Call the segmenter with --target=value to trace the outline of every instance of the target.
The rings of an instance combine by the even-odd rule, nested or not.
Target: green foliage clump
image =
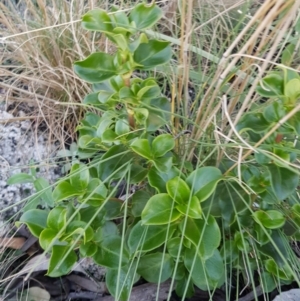
[[[195,165],[181,160],[176,150],[176,139],[171,133],[171,107],[167,98],[162,96],[159,85],[154,77],[140,78],[134,71],[149,70],[168,62],[173,54],[168,42],[149,38],[142,31],[154,25],[161,17],[161,10],[155,5],[137,4],[128,15],[114,7],[111,13],[98,9],[89,12],[82,17],[83,27],[88,30],[101,32],[116,46],[115,55],[99,52],[95,52],[82,61],[75,62],[74,69],[78,76],[93,85],[93,92],[85,97],[84,102],[102,113],[87,113],[79,126],[78,155],[88,163],[74,159],[69,175],[58,182],[51,196],[55,205],[47,210],[30,208],[22,216],[18,224],[24,223],[39,240],[41,247],[51,255],[48,276],[56,277],[70,272],[78,257],[92,257],[96,263],[107,268],[106,283],[111,294],[121,300],[128,300],[132,286],[141,276],[149,282],[159,283],[171,278],[175,279],[176,293],[181,296],[193,296],[194,285],[204,290],[212,290],[225,284],[228,270],[234,270],[253,280],[254,272],[259,272],[259,281],[267,292],[275,287],[275,279],[287,284],[295,278],[288,252],[289,241],[299,237],[300,215],[300,206],[294,199],[299,177],[291,165],[297,157],[298,143],[294,143],[294,136],[300,134],[300,119],[298,113],[285,120],[295,107],[300,94],[300,78],[298,74],[286,69],[268,74],[257,89],[258,93],[270,99],[277,99],[266,103],[263,110],[253,110],[244,115],[236,127],[240,135],[246,134],[251,143],[257,144],[252,162],[236,168],[228,166],[224,160],[220,167]],[[120,189],[124,191],[125,199],[119,199]]]

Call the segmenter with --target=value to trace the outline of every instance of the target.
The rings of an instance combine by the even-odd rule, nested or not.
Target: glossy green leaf
[[[19,226],[23,223],[27,225],[30,231],[35,237],[39,237],[39,236],[43,229],[47,228],[47,222],[48,212],[44,210],[37,209],[33,209],[27,211],[23,214],[18,222],[16,222],[16,225]]]
[[[159,252],[155,253],[148,254],[140,258],[137,271],[146,281],[153,283],[160,283],[165,281],[171,277],[174,267],[174,263],[173,259],[169,254],[165,254]]]
[[[254,226],[254,230],[256,234],[256,237],[260,244],[263,245],[269,242],[270,240],[267,234],[271,235],[271,230],[268,230],[263,227],[260,226],[262,225],[256,224]]]
[[[152,151],[148,140],[146,139],[136,139],[131,145],[132,150],[136,153],[145,158],[151,160],[153,157]]]
[[[264,77],[262,81],[262,85],[257,87],[257,92],[261,95],[267,97],[276,97],[280,96],[284,94],[283,88],[284,84],[283,78],[280,74],[276,73],[271,73]]]
[[[88,184],[85,195],[84,196],[80,201],[81,202],[97,207],[102,205],[107,196],[108,191],[104,183],[98,179],[94,178]]]
[[[220,245],[221,237],[220,229],[215,219],[210,215],[207,220],[201,219],[203,220],[197,219],[187,218],[185,230],[184,227],[185,220],[182,220],[179,227],[183,235],[195,245],[195,247],[198,247],[198,252],[202,259],[205,260],[210,257],[211,257],[214,252]]]
[[[98,248],[98,246],[93,242],[87,242],[86,244],[82,243],[80,245],[79,252],[81,257],[91,257],[97,252]]]
[[[201,167],[192,172],[188,177],[186,181],[187,183],[190,187],[192,191],[193,195],[197,196],[200,202],[204,201],[215,191],[217,183],[222,180],[222,175],[221,171],[217,168],[213,167]]]
[[[262,211],[264,210],[260,210],[253,213],[253,217],[255,221],[259,222],[265,227],[269,229],[275,229],[280,228],[284,225],[285,221],[285,217],[284,216],[280,211],[274,210]]]
[[[175,207],[178,211],[187,216],[194,219],[201,219],[202,217],[202,211],[199,199],[195,196],[194,196],[186,203],[182,204],[177,204]]]
[[[179,204],[183,204],[188,203],[190,196],[191,192],[189,187],[184,180],[183,180],[178,176],[168,181],[166,184],[167,191],[170,196]]]
[[[118,136],[126,134],[130,132],[130,127],[127,119],[121,119],[117,120],[117,121],[115,125],[115,132]]]
[[[74,265],[77,261],[77,257],[74,251],[70,250],[70,246],[61,246],[55,245],[57,246],[53,246],[53,247],[50,259],[48,272],[47,275],[51,277],[59,277],[68,274],[71,270]]]
[[[171,135],[167,134],[161,134],[154,139],[152,143],[152,152],[154,157],[160,157],[164,156],[167,152],[172,150],[175,146],[175,141],[173,137]]]
[[[167,194],[157,194],[150,198],[144,209],[142,213],[142,223],[146,225],[158,225],[167,224],[174,221],[178,219],[182,215],[174,207],[172,210],[173,202],[171,197]]]
[[[82,18],[82,27],[85,29],[93,31],[107,32],[111,33],[113,31],[113,27],[111,19],[107,12],[101,9],[95,9],[86,13]]]
[[[264,132],[270,128],[271,124],[267,121],[263,115],[263,113],[255,113],[257,114],[251,113],[247,113],[249,114],[244,114],[237,124],[237,130],[241,133],[250,131],[256,133],[260,133]]]
[[[271,184],[274,192],[278,200],[284,200],[294,192],[299,182],[299,175],[289,169],[272,164],[268,166],[271,178]]]
[[[266,120],[267,121],[271,123],[276,123],[281,120],[280,119],[284,117],[286,113],[283,105],[281,102],[277,102],[275,101],[273,102],[264,109],[263,115]]]
[[[97,83],[105,80],[110,78],[115,75],[117,75],[117,69],[114,64],[114,57],[106,53],[96,52],[87,57],[85,60],[74,62],[74,70],[77,75],[84,80],[90,83]]]
[[[160,88],[159,87],[154,80],[153,83],[154,84],[141,88],[137,94],[137,98],[145,100],[146,99],[151,99],[160,96],[161,92]]]
[[[123,212],[124,203],[119,200],[117,200],[111,199],[105,203],[104,208],[106,212],[105,213],[105,219],[107,220],[111,220],[122,216]]]
[[[148,169],[136,163],[134,163],[131,165],[130,172],[130,179],[128,180],[130,184],[137,184],[143,181],[147,175],[148,173]]]
[[[43,203],[50,207],[52,207],[54,206],[54,202],[52,194],[52,188],[48,181],[46,179],[42,178],[37,178],[33,183],[36,190],[41,193],[38,194],[40,199],[42,199]]]
[[[250,247],[249,243],[247,239],[247,235],[245,233],[237,232],[236,232],[234,236],[234,243],[238,250],[247,254],[250,252]]]
[[[300,97],[300,79],[296,78],[289,81],[289,82],[285,84],[284,88],[284,92],[285,96],[289,97],[290,99],[295,100]]]
[[[274,259],[267,259],[264,263],[264,265],[267,271],[275,277],[280,279],[287,280],[292,280],[293,278],[292,271],[291,273],[291,268],[287,266],[282,267],[284,268],[279,268]]]
[[[115,236],[119,235],[119,230],[117,226],[114,222],[108,221],[107,221],[97,229],[94,235],[93,241],[100,243],[107,238],[111,236]]]
[[[184,246],[181,247],[181,253],[179,253],[180,246],[181,242],[181,237],[174,237],[170,239],[169,239],[167,243],[167,249],[169,254],[176,260],[178,257],[179,255],[180,257],[184,249]]]
[[[120,236],[109,236],[104,240],[100,243],[97,251],[93,256],[94,261],[98,264],[102,266],[114,269],[116,269],[119,267],[119,263],[121,260],[121,266],[125,266],[129,261],[129,254],[126,248],[121,249],[121,242],[122,240]]]
[[[140,44],[134,53],[134,61],[138,64],[138,68],[144,70],[150,69],[155,67],[159,65],[167,63],[171,58],[172,54],[172,51],[169,42],[154,40],[149,40],[149,42],[147,43]]]
[[[116,300],[126,301],[129,300],[133,284],[139,279],[139,275],[136,272],[136,262],[132,263],[134,264],[129,264],[125,266],[120,269],[107,269],[106,278],[106,285],[111,295],[115,297],[115,301]]]
[[[75,163],[72,167],[70,173],[69,179],[72,186],[79,190],[84,190],[87,186],[89,182],[90,178],[89,174],[89,170],[87,166],[83,164]]]
[[[269,273],[265,271],[261,273],[260,277],[260,281],[261,285],[266,293],[269,293],[275,290],[273,289],[276,289],[277,285],[276,281],[273,276]]]
[[[62,181],[64,182],[60,182],[55,188],[52,195],[55,202],[58,202],[72,198],[72,197],[81,195],[83,193],[82,191],[77,189],[78,188],[73,186],[67,181]]]
[[[128,47],[128,43],[126,38],[123,33],[118,33],[114,34],[108,34],[108,38],[114,42],[118,48],[119,48],[124,51],[126,51]]]
[[[134,7],[129,16],[130,21],[135,23],[135,25],[138,30],[142,30],[150,27],[154,25],[162,16],[162,11],[154,2],[150,5],[148,5],[144,3],[139,4]]]
[[[7,184],[10,185],[25,183],[33,183],[34,179],[35,178],[31,175],[24,173],[19,173],[14,175],[13,175],[7,180]]]
[[[144,125],[148,117],[149,113],[147,109],[143,108],[135,108],[134,111],[134,116],[137,124],[142,125]]]
[[[150,251],[160,246],[170,237],[171,237],[175,230],[176,225],[172,224],[170,226],[166,225],[162,226],[148,226],[142,225],[142,221],[140,221],[134,225],[130,232],[128,240],[128,245],[131,253],[138,251]]]
[[[47,227],[56,230],[60,230],[65,226],[67,222],[66,217],[67,212],[66,208],[58,206],[58,207],[53,208],[49,213],[47,219]]]
[[[171,169],[173,164],[172,163],[173,161],[171,156],[164,156],[166,157],[161,157],[153,159],[152,161],[154,165],[159,171],[163,173],[167,172]]]
[[[205,291],[209,290],[213,290],[214,288],[219,287],[224,283],[225,279],[225,274],[223,261],[218,250],[215,250],[212,256],[205,261],[203,259],[196,250],[194,246],[189,249],[185,249],[184,263],[186,267],[190,273],[193,281],[196,286]]]
[[[145,206],[150,198],[151,197],[149,193],[145,191],[141,190],[135,192],[132,197],[132,204],[131,211],[134,217],[140,217],[145,207]]]
[[[58,241],[58,231],[53,229],[46,228],[40,233],[39,242],[40,246],[47,252],[49,252],[51,248],[51,244],[55,245],[55,241]],[[57,242],[56,244],[58,244]]]
[[[149,184],[157,190],[158,192],[163,193],[167,192],[166,185],[167,181],[179,175],[181,173],[180,172],[177,168],[173,167],[167,172],[162,172],[154,167],[152,167],[149,171],[148,176]]]
[[[76,239],[79,237],[83,237],[83,242],[85,243],[92,240],[94,236],[94,230],[90,227],[92,226],[88,226],[87,223],[79,220],[76,220],[69,223],[68,224],[66,230],[66,238],[71,238],[75,240]]]
[[[109,178],[112,179],[117,179],[124,176],[124,174],[128,167],[128,163],[129,163],[133,156],[127,152],[127,149],[122,145],[117,145],[110,147],[110,148],[101,158],[102,160],[98,167],[98,173],[100,180],[105,181]],[[118,170],[118,172],[114,171]]]
[[[270,238],[270,242],[266,244],[262,245],[258,244],[256,245],[259,253],[265,255],[269,258],[273,258],[278,266],[281,268],[285,265],[285,258],[289,258],[290,254],[290,250],[287,247],[289,243],[289,238],[286,236],[284,236],[281,229],[277,230],[275,229],[270,232],[271,233]]]

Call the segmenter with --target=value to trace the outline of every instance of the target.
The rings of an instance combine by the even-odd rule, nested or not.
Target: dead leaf
[[[37,287],[32,287],[28,289],[23,291],[22,294],[22,298],[21,296],[20,301],[50,301],[51,296],[50,296],[49,292],[41,288]]]
[[[26,241],[26,239],[22,237],[6,237],[4,238],[0,238],[0,249],[3,248],[10,248],[18,250],[22,248],[22,247]]]

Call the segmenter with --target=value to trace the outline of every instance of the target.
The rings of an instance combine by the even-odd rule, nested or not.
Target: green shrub
[[[172,110],[168,99],[162,96],[155,77],[140,78],[141,72],[169,62],[172,56],[170,43],[161,40],[149,39],[143,31],[156,23],[161,16],[161,10],[155,5],[138,4],[127,14],[115,8],[109,14],[102,9],[92,10],[83,16],[82,24],[85,29],[103,33],[118,49],[114,55],[101,52],[92,53],[84,60],[75,62],[74,69],[80,78],[92,84],[93,92],[85,97],[84,103],[95,108],[99,113],[87,113],[79,125],[78,154],[80,160],[74,160],[69,175],[58,182],[52,194],[55,207],[48,210],[32,209],[25,211],[18,224],[24,223],[39,240],[41,247],[51,255],[48,276],[56,277],[69,273],[76,261],[78,253],[80,257],[92,257],[96,263],[107,268],[106,283],[111,294],[121,300],[128,300],[132,286],[141,276],[149,282],[160,283],[170,278],[175,279],[176,293],[181,296],[193,296],[195,285],[203,290],[213,290],[225,284],[229,273],[241,274],[250,283],[255,283],[254,276],[256,272],[260,283],[266,292],[273,290],[278,282],[285,284],[297,279],[297,273],[292,267],[295,257],[288,243],[299,237],[300,215],[300,206],[297,201],[296,191],[299,181],[299,173],[294,167],[299,145],[295,137],[300,134],[300,117],[298,111],[298,99],[300,95],[300,78],[297,72],[284,68],[269,73],[257,88],[259,94],[269,99],[263,106],[251,110],[242,117],[236,127],[236,136],[246,142],[250,149],[244,158],[252,154],[252,161],[246,164],[233,164],[223,159],[216,168],[216,161],[206,165],[182,158],[178,152],[178,137],[172,134]],[[119,189],[124,189],[125,200],[119,198]]]

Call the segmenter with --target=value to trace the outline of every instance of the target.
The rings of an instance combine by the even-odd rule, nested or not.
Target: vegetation
[[[27,202],[17,225],[26,224],[41,246],[51,256],[47,276],[56,277],[69,273],[79,257],[92,257],[96,264],[106,267],[106,286],[116,300],[129,300],[133,284],[142,278],[148,282],[159,283],[171,279],[171,288],[182,298],[193,296],[195,286],[213,295],[216,289],[222,287],[228,300],[236,300],[245,287],[251,286],[257,299],[256,286],[260,285],[265,295],[281,285],[299,282],[299,262],[292,245],[299,240],[300,208],[298,192],[299,178],[298,170],[300,122],[299,109],[300,85],[297,38],[300,22],[291,12],[300,6],[293,1],[266,1],[247,25],[243,24],[248,15],[227,25],[233,28],[234,40],[229,36],[206,51],[189,44],[190,25],[182,23],[181,41],[150,30],[164,14],[156,4],[137,4],[127,12],[113,5],[109,11],[98,9],[91,10],[82,16],[82,27],[91,32],[94,38],[107,39],[113,53],[94,51],[85,58],[74,63],[74,71],[83,81],[92,85],[92,91],[83,98],[83,105],[88,111],[77,125],[78,138],[69,173],[52,187],[34,174],[19,174],[10,178],[9,183],[32,182],[39,192]],[[197,93],[188,101],[189,78],[194,81]],[[179,79],[176,90],[171,76],[172,68]],[[215,62],[218,53],[223,51],[228,46],[222,60]],[[182,11],[183,15],[191,13],[192,4]],[[188,49],[197,55],[188,57],[183,51]],[[159,73],[163,70],[170,78],[162,79]],[[171,92],[171,102],[164,96],[164,92]],[[236,48],[242,48],[237,55],[230,55]],[[197,41],[197,29],[195,29],[192,41]],[[198,74],[191,70],[193,63],[198,69]],[[180,46],[180,54],[176,56],[176,44]],[[181,62],[186,69],[174,68]],[[274,47],[267,48],[274,41],[278,41]],[[267,51],[264,59],[258,56]],[[258,23],[264,17],[265,23]]]

